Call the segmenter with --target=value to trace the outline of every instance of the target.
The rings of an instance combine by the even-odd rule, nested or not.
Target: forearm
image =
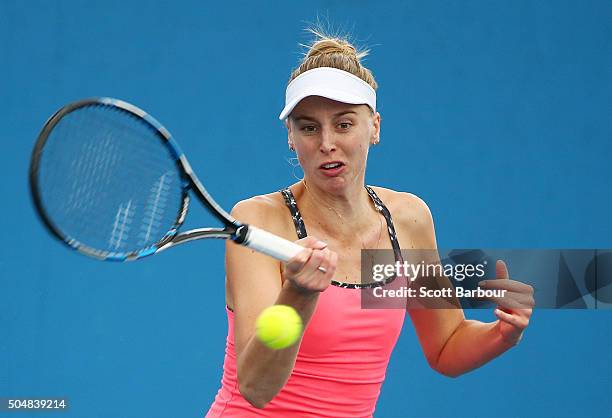
[[[254,332],[239,355],[237,367],[240,392],[251,404],[262,409],[283,387],[287,381],[293,369],[302,337],[293,345],[284,349],[277,350],[269,348],[258,339]],[[303,331],[306,327],[315,309],[319,293],[309,294],[300,293],[286,282],[278,296],[275,304],[289,305],[296,309],[303,322]]]
[[[503,353],[516,344],[505,340],[499,330],[498,325],[499,321],[488,323],[472,320],[464,320],[450,337],[440,353],[435,369],[441,373],[451,377],[455,377],[479,367]]]

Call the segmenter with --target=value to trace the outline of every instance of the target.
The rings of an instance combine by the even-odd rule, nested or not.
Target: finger
[[[516,301],[523,305],[524,308],[519,308],[522,309],[531,309],[535,307],[535,301],[532,295],[522,293],[518,294],[517,295],[516,293],[511,296],[514,297]]]
[[[530,290],[525,292],[525,288],[521,286],[515,286],[509,283],[506,287],[502,284],[507,284],[508,280],[497,280],[495,281],[490,281],[488,286],[479,286],[485,290],[495,290],[496,295],[480,297],[475,298],[479,300],[490,300],[504,306],[509,306],[514,309],[519,308],[533,308],[535,305],[535,300],[533,296],[533,292],[531,286],[526,285]],[[516,301],[519,305],[507,305],[513,303],[510,300]],[[520,291],[514,291],[511,289],[518,287]]]
[[[304,265],[298,276],[309,277],[313,274],[322,274],[317,268],[323,263],[325,255],[324,254],[324,250],[318,250],[314,249],[308,261]]]
[[[319,275],[318,277],[322,280],[328,280],[328,278],[329,274],[328,274],[331,267],[330,265],[331,257],[332,252],[329,249],[325,249],[321,251],[321,252],[323,256],[321,263],[317,268]]]
[[[527,327],[526,326],[523,319],[517,316],[503,311],[495,308],[494,313],[498,319],[511,325],[521,330]]]
[[[496,278],[499,279],[509,279],[509,275],[507,266],[503,260],[497,260],[496,265]]]
[[[314,250],[310,248],[306,248],[303,250],[287,262],[286,269],[289,273],[293,274],[297,274],[309,260]]]
[[[511,291],[514,291],[518,293],[533,294],[533,287],[529,285],[516,280],[508,279],[501,280],[497,279],[492,280],[484,280],[479,282],[478,285],[483,288],[492,289],[503,289]]]
[[[331,253],[329,249],[325,249],[323,250],[315,250],[311,258],[304,268],[303,273],[296,281],[299,285],[305,288],[316,291],[324,291],[330,284],[330,272],[327,270],[332,269],[330,262]]]
[[[527,326],[530,320],[533,310],[532,308],[525,308],[523,309],[517,309],[511,312],[510,313],[519,318],[524,322],[525,326]]]
[[[511,294],[503,297],[487,297],[477,298],[480,300],[484,300],[493,302],[497,304],[499,308],[504,308],[510,310],[525,309],[532,308],[533,305],[529,299],[522,299],[515,294]]]
[[[499,294],[498,290],[496,295],[482,296],[474,296],[474,299],[481,301],[488,301],[496,303],[500,307],[510,309],[518,309],[529,308],[533,307],[533,299],[531,296],[519,293],[508,291],[501,290],[504,291],[503,295]]]

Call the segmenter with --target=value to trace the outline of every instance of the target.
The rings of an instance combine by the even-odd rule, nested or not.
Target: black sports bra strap
[[[390,212],[388,209],[370,186],[366,185],[365,187],[373,201],[377,210],[381,212],[385,219],[387,223],[388,231],[394,253],[395,259],[397,261],[403,261],[401,250]]]
[[[280,190],[284,198],[285,202],[291,213],[292,218],[295,226],[297,235],[299,239],[305,238],[307,235],[305,226],[301,215],[297,206],[297,203],[293,194],[289,188],[284,188],[286,189]]]

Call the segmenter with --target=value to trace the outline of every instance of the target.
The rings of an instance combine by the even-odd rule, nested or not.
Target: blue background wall
[[[292,182],[284,128],[276,118],[282,106],[285,82],[300,56],[299,42],[309,41],[302,29],[320,16],[374,50],[366,62],[380,82],[379,101],[383,119],[381,144],[371,154],[367,183],[413,192],[425,199],[434,214],[439,247],[611,248],[610,192],[612,116],[612,3],[605,1],[392,1],[379,3],[363,1],[255,2],[236,3],[115,1],[104,2],[3,0],[0,4],[0,116],[2,150],[2,228],[6,241],[0,256],[0,396],[69,396],[72,410],[62,417],[171,417],[202,416],[219,386],[225,335],[223,245],[218,242],[198,242],[138,263],[120,265],[96,262],[66,250],[43,231],[31,207],[26,178],[30,150],[44,120],[61,105],[86,96],[107,95],[133,102],[151,112],[172,131],[212,194],[226,209],[246,197],[275,190]],[[609,311],[536,311],[522,345],[484,367],[458,379],[445,378],[428,369],[409,321],[393,355],[375,416],[592,416],[609,414],[612,340]],[[214,157],[236,152],[253,158],[247,165],[237,165]],[[492,311],[467,312],[470,318],[493,320]],[[191,226],[200,226],[208,218],[194,209]]]

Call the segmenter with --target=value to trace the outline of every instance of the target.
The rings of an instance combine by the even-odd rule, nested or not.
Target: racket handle
[[[258,228],[249,225],[246,238],[242,243],[242,245],[277,259],[283,262],[287,262],[296,255],[302,251],[304,247],[268,232]]]

